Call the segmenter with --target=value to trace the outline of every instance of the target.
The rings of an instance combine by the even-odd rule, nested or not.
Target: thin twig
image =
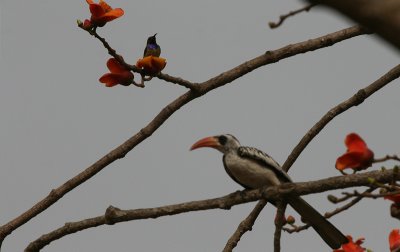
[[[95,30],[93,31],[88,31],[88,32],[100,41],[107,50],[110,55],[116,59],[119,63],[123,65],[127,68],[133,70],[134,72],[141,73],[143,72],[143,70],[133,65],[130,65],[126,63],[122,56],[117,53],[115,49],[113,49],[105,39],[106,38],[101,37]]]
[[[251,231],[256,219],[260,213],[267,203],[267,202],[264,198],[257,203],[255,207],[247,217],[240,223],[235,231],[229,239],[226,244],[222,252],[231,252],[237,245],[244,233],[248,232],[246,231]]]
[[[275,23],[276,22],[269,22],[269,27],[272,29],[279,27],[286,19],[297,14],[305,11],[307,12],[313,7],[317,5],[318,4],[310,4],[306,6],[297,10],[289,12],[288,14],[282,15],[279,17],[279,21]]]
[[[289,155],[282,168],[287,172],[302,152],[315,136],[332,120],[338,115],[344,112],[352,107],[357,106],[370,96],[400,76],[400,65],[397,65],[388,72],[368,86],[360,90],[350,98],[339,104],[333,108],[328,111],[316,124],[305,134],[301,140]]]
[[[285,216],[285,212],[287,204],[285,202],[279,201],[277,203],[277,211],[275,221],[274,243],[274,252],[280,252],[281,248],[280,244],[281,238],[282,228],[285,223],[284,224]]]
[[[0,247],[3,240],[16,229],[30,220],[45,210],[56,202],[69,192],[95,175],[110,164],[123,157],[140,143],[152,135],[172,114],[191,101],[215,89],[225,85],[258,68],[265,65],[274,63],[286,58],[311,51],[330,46],[334,44],[353,37],[369,33],[358,25],[317,38],[308,40],[298,43],[289,45],[273,51],[269,51],[262,55],[246,62],[234,68],[204,82],[195,86],[199,86],[195,90],[191,90],[180,96],[161,110],[148,125],[143,128],[133,136],[78,174],[50,192],[50,194],[38,202],[19,216],[0,227]]]
[[[369,188],[359,195],[354,198],[353,200],[346,204],[341,207],[337,208],[334,210],[330,212],[325,213],[324,217],[329,218],[346,210],[350,208],[356,204],[364,198],[362,195],[364,194],[371,193],[376,189],[376,187],[373,187]]]
[[[351,198],[353,197],[351,196],[350,196],[346,194],[344,196],[339,198],[333,195],[328,195],[327,198],[330,202],[335,204],[346,201]]]
[[[364,191],[366,192],[360,193],[356,190],[355,189],[352,193],[350,192],[342,192],[342,193],[344,196],[340,198],[337,197],[333,195],[328,195],[328,197],[327,197],[329,201],[335,204],[337,204],[341,202],[347,201],[349,199],[356,197],[368,197],[370,194],[369,190]],[[376,188],[380,187],[375,185],[375,187],[370,187],[372,188]]]
[[[396,155],[386,155],[385,157],[379,158],[375,158],[373,162],[374,163],[384,162],[390,160],[400,161],[400,157],[399,157]]]
[[[43,235],[35,241],[31,242],[25,250],[27,252],[35,252],[40,250],[45,246],[56,240],[73,233],[97,226],[106,224],[111,225],[119,222],[123,222],[140,219],[155,218],[187,212],[211,209],[228,209],[234,205],[241,204],[257,200],[262,198],[269,200],[281,200],[289,196],[314,194],[332,190],[347,188],[358,186],[370,186],[370,177],[381,183],[387,183],[395,179],[400,181],[400,174],[392,168],[391,170],[367,172],[345,176],[339,176],[315,181],[296,183],[288,183],[273,187],[250,190],[246,190],[233,193],[223,197],[213,199],[189,202],[161,207],[136,209],[130,210],[123,210],[113,207],[109,207],[104,216],[100,216],[75,222],[71,222],[47,234]],[[264,204],[259,202],[256,206],[254,212],[254,216],[248,217],[250,223],[257,218],[257,212],[261,211]],[[232,239],[232,242],[239,240],[243,233],[241,233],[242,227],[238,228]]]
[[[360,193],[356,191],[354,192],[356,193],[348,193],[348,196],[351,197],[372,198],[370,199],[374,199],[381,198],[388,196],[391,196],[400,194],[400,190],[395,190],[397,191],[392,191],[383,193],[375,194],[369,193],[363,192],[365,193]]]
[[[358,196],[350,202],[346,204],[341,207],[337,208],[331,212],[327,212],[324,216],[327,218],[331,218],[331,217],[340,213],[350,208],[355,205],[364,198],[360,195]],[[283,229],[289,233],[300,232],[309,228],[311,226],[308,224],[304,224],[306,225],[298,226],[292,225],[293,228],[285,228]],[[373,188],[369,188],[363,193],[369,193],[375,190],[377,188],[371,187]]]

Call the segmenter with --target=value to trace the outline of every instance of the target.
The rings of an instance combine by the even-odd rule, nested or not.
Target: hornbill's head
[[[195,143],[191,146],[190,150],[192,150],[203,147],[210,147],[216,149],[225,154],[226,153],[232,151],[236,151],[239,146],[240,148],[240,144],[239,142],[233,135],[229,134],[223,134],[225,135],[220,135],[208,137],[201,139]]]

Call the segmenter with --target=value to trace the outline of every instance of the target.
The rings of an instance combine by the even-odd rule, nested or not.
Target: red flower
[[[349,234],[347,237],[349,241],[348,243],[342,245],[341,249],[334,250],[333,252],[363,252],[367,250],[360,245],[364,242],[364,238],[361,238],[357,239],[354,243],[352,238]]]
[[[89,7],[91,14],[90,23],[94,26],[102,27],[103,26],[108,22],[120,17],[124,14],[124,11],[120,8],[118,8],[114,9],[105,2],[102,0],[99,1],[99,3],[94,3],[93,0],[86,0],[89,5]]]
[[[107,73],[102,76],[99,80],[100,82],[105,83],[105,86],[110,87],[112,87],[118,84],[124,85],[125,86],[129,86],[132,82],[134,78],[134,76],[132,72],[124,66],[119,63],[115,58],[110,58],[107,62],[107,66],[111,73]]]
[[[390,252],[399,252],[400,250],[400,236],[399,229],[393,229],[390,234],[389,236]]]
[[[145,72],[146,75],[155,75],[162,71],[165,68],[166,64],[166,59],[159,57],[152,56],[148,56],[141,59],[139,59],[136,64],[137,67],[139,68],[143,68]]]
[[[354,170],[362,170],[367,168],[371,166],[374,159],[374,153],[368,148],[366,144],[360,136],[355,133],[352,133],[346,136],[345,143],[347,147],[347,152],[343,155],[338,158],[335,165],[337,169],[341,171],[347,168],[351,168]]]
[[[397,204],[400,204],[400,194],[396,194],[394,195],[388,195],[383,198],[386,199],[387,199],[392,201]]]

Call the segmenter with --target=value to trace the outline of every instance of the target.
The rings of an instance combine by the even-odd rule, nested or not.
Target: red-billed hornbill
[[[283,171],[278,163],[267,154],[255,148],[241,146],[239,142],[232,134],[221,135],[203,138],[192,145],[191,150],[203,147],[209,147],[214,148],[223,153],[223,163],[226,171],[233,180],[247,189],[253,189],[268,186],[275,186],[284,183],[290,183],[292,181],[285,171]],[[348,239],[342,233],[311,206],[299,196],[291,196],[286,199],[287,203],[295,209],[302,217],[306,222],[310,224],[327,244],[333,249],[337,249],[343,244],[347,243]]]

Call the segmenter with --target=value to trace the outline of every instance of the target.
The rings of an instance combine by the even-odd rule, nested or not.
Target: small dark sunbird
[[[159,57],[161,53],[161,49],[159,45],[158,45],[156,41],[156,37],[157,33],[152,36],[151,36],[147,39],[147,43],[144,52],[143,57],[152,56]]]

